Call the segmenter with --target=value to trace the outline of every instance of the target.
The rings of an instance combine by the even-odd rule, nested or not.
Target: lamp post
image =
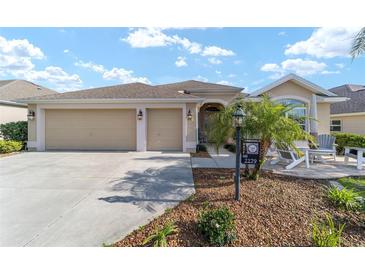
[[[235,188],[235,200],[239,201],[240,199],[240,144],[241,142],[240,137],[240,130],[242,126],[245,114],[241,107],[239,105],[233,114],[233,125],[236,129],[236,159]]]

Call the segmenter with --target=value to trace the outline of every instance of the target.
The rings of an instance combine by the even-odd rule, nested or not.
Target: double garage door
[[[45,144],[47,150],[124,150],[131,151],[136,150],[137,143],[136,132],[136,109],[47,109],[45,112]],[[147,150],[182,150],[182,114],[181,109],[147,109]]]

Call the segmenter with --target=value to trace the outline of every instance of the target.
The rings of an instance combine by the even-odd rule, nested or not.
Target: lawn
[[[365,246],[365,213],[351,212],[335,209],[326,197],[327,187],[322,181],[312,180],[296,179],[269,174],[262,175],[258,181],[249,181],[242,178],[241,189],[241,198],[239,202],[233,200],[234,190],[232,175],[234,171],[230,169],[193,169],[194,178],[196,190],[196,194],[173,209],[168,211],[145,226],[133,232],[122,240],[116,243],[115,246],[143,246],[143,241],[157,230],[162,228],[167,223],[174,222],[177,227],[177,233],[167,237],[168,246],[209,246],[197,228],[197,220],[200,212],[210,208],[215,208],[223,205],[228,207],[235,215],[235,220],[237,239],[230,245],[235,246],[312,246],[311,233],[311,223],[318,218],[322,219],[327,212],[332,216],[337,224],[347,223],[343,233],[342,246]]]
[[[346,177],[348,178],[343,178],[339,179],[339,182],[345,187],[349,189],[352,189],[357,192],[364,198],[365,198],[365,178],[356,178]]]

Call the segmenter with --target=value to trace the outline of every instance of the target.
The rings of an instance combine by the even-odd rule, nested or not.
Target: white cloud
[[[115,67],[110,70],[106,69],[104,66],[90,61],[86,62],[80,60],[74,63],[75,66],[84,68],[95,72],[101,74],[103,79],[108,80],[118,80],[123,84],[135,82],[139,82],[149,84],[150,82],[148,78],[144,77],[140,77],[134,76],[134,72],[132,70],[128,70],[124,68],[119,68]]]
[[[190,54],[200,54],[203,56],[231,56],[235,55],[233,51],[215,46],[210,46],[204,47],[202,44],[192,41],[185,37],[181,37],[177,35],[172,35],[172,36],[165,34],[163,28],[140,28],[136,29],[131,29],[127,37],[120,39],[127,43],[134,48],[161,47],[171,46],[173,45],[182,47],[187,50]]]
[[[233,56],[236,54],[231,50],[224,49],[216,46],[207,46],[209,47],[205,47],[202,53],[202,56]]]
[[[200,75],[199,75],[195,77],[195,80],[204,82],[208,82],[208,79],[207,78]]]
[[[175,65],[178,67],[182,67],[187,66],[186,59],[187,58],[183,57],[179,56],[175,62]]]
[[[241,62],[241,60],[235,60],[233,63],[236,65],[240,64]]]
[[[322,74],[340,74],[340,71],[339,70],[333,71],[332,71],[325,70],[320,73]]]
[[[285,55],[296,55],[305,54],[319,58],[347,57],[349,57],[349,52],[353,38],[359,30],[361,28],[319,28],[313,32],[311,36],[306,40],[301,41],[294,43],[296,44],[288,45],[285,51]]]
[[[228,75],[229,78],[233,78],[237,76],[236,74],[232,74],[232,73]]]
[[[342,69],[346,66],[345,65],[341,63],[339,63],[335,64],[336,67],[340,69]]]
[[[134,72],[131,70],[127,70],[123,68],[114,68],[110,70],[103,73],[102,78],[108,80],[117,80],[121,81],[122,84],[137,82],[149,84],[151,82],[145,77],[137,77],[133,76]]]
[[[222,72],[217,70],[216,71],[215,70],[216,74],[220,75]]]
[[[104,73],[106,71],[103,65],[96,64],[92,62],[85,62],[80,60],[74,63],[75,66],[84,68],[89,69],[96,72],[100,73]]]
[[[279,64],[271,63],[263,65],[260,70],[266,72],[271,72],[275,73],[271,75],[270,78],[275,79],[280,77],[289,72],[293,72],[301,76],[311,75],[324,72],[327,66],[325,63],[311,60],[305,60],[298,58],[296,59],[288,59],[284,61]]]
[[[16,73],[17,77],[20,77],[30,81],[43,81],[48,82],[55,85],[58,90],[65,91],[77,89],[81,87],[82,82],[78,74],[70,74],[66,72],[60,67],[53,66],[49,66],[42,70],[33,70],[18,72]]]
[[[48,66],[41,70],[37,70],[33,62],[34,59],[45,59],[46,57],[40,48],[33,45],[26,39],[18,39],[8,40],[0,35],[0,74],[4,76],[9,76],[24,79],[31,81],[42,81],[52,85],[59,90],[67,90],[80,88],[82,83],[82,82],[78,74],[70,74],[64,71],[61,67],[53,66]]]
[[[286,36],[287,35],[285,31],[282,31],[278,33],[278,36]]]
[[[65,49],[63,52],[66,54],[70,52],[70,50],[69,49]]]
[[[226,85],[234,85],[230,82],[225,80],[220,80],[222,81],[218,81],[217,84]]]
[[[223,63],[222,62],[222,61],[214,57],[210,57],[212,58],[208,58],[209,63],[216,65]]]

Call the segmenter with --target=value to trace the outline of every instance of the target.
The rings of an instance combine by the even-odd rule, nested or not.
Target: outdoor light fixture
[[[28,112],[27,116],[28,120],[34,120],[35,116],[35,112],[31,110],[28,110]]]
[[[138,120],[142,120],[143,116],[143,114],[142,110],[139,110],[138,114],[137,115]]]
[[[242,127],[243,121],[245,114],[241,107],[239,106],[235,111],[233,114],[233,126],[237,128],[238,127]]]
[[[236,127],[236,162],[235,183],[235,200],[239,201],[240,199],[240,160],[241,142],[240,131],[243,124],[243,119],[244,121],[245,114],[241,107],[239,105],[233,114],[233,126]]]
[[[192,120],[193,117],[190,109],[189,109],[187,114],[187,118],[189,121]]]

